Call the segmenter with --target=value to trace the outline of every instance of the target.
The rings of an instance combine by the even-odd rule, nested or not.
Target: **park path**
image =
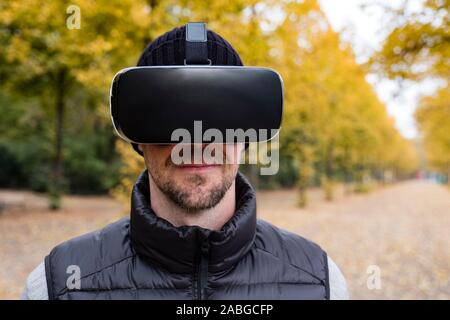
[[[424,299],[429,298],[450,299],[450,190],[443,186],[424,181],[409,181],[380,189],[367,195],[351,195],[329,203],[321,203],[313,204],[305,210],[295,208],[295,193],[282,191],[260,194],[259,211],[260,217],[274,222],[278,225],[314,241],[322,246],[341,269],[347,279],[351,299],[384,299],[388,298],[409,299]],[[381,289],[368,290],[367,286],[368,272],[369,266],[378,266],[381,277]]]
[[[341,196],[331,203],[319,201],[318,191],[311,191],[313,201],[307,209],[300,209],[295,206],[295,192],[290,190],[258,192],[258,213],[259,217],[306,237],[321,245],[339,266],[347,279],[351,298],[362,299],[410,298],[414,299],[429,298],[450,299],[450,192],[446,187],[422,181],[410,181],[381,188],[369,194]],[[0,190],[0,203],[7,203],[8,207],[0,216],[0,298],[17,299],[20,294],[27,275],[43,258],[53,246],[69,238],[98,228],[121,217],[125,207],[108,197],[78,197],[72,196],[64,198],[64,209],[57,213],[46,211],[44,198],[31,193]],[[373,264],[381,271],[381,289],[369,290],[367,286],[367,268]]]

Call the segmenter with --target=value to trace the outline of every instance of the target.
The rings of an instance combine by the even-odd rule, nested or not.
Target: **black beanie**
[[[137,66],[179,65],[184,65],[185,53],[185,32],[186,26],[177,27],[157,38],[146,47],[142,53],[138,61]],[[225,65],[244,66],[237,52],[228,42],[215,32],[207,30],[207,43],[208,57],[211,61],[211,65]],[[132,143],[133,149],[142,156],[143,154],[139,149],[137,144]]]

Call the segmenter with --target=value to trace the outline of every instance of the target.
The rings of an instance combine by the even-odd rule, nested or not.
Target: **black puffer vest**
[[[236,179],[236,197],[237,209],[234,216],[218,231],[213,231],[196,226],[175,227],[167,221],[156,216],[150,206],[148,172],[143,171],[132,190],[131,217],[122,219],[98,231],[81,236],[65,242],[54,248],[45,260],[47,284],[50,299],[329,299],[329,289],[327,255],[319,246],[297,235],[280,229],[266,222],[256,219],[256,205],[255,192],[245,178],[239,173]],[[80,272],[80,288],[66,285],[75,270],[71,266],[76,266]]]

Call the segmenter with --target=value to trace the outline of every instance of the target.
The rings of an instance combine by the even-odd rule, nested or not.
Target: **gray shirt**
[[[26,284],[21,297],[22,300],[48,300],[48,293],[46,279],[44,262],[42,262],[30,273],[27,279]],[[344,277],[340,270],[331,258],[328,257],[329,280],[330,284],[330,300],[345,300],[349,299],[346,282]]]

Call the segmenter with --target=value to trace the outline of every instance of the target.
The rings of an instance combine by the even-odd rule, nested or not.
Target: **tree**
[[[403,167],[405,162],[401,152],[395,152],[408,144],[399,134],[372,88],[365,80],[365,70],[356,63],[351,49],[340,41],[339,35],[332,30],[316,0],[294,1],[265,0],[191,1],[137,1],[127,0],[112,4],[105,0],[94,2],[87,0],[76,1],[81,14],[81,29],[70,29],[66,27],[67,18],[75,18],[71,12],[78,7],[69,6],[69,2],[63,1],[42,4],[35,0],[24,1],[13,1],[0,4],[0,73],[2,88],[15,96],[26,95],[38,103],[41,116],[45,121],[40,138],[52,137],[53,182],[48,189],[55,195],[53,205],[57,208],[62,181],[64,157],[82,153],[89,144],[86,140],[94,134],[105,135],[105,122],[111,127],[108,106],[108,89],[114,73],[124,67],[134,66],[143,48],[158,36],[175,27],[191,21],[205,21],[209,29],[219,33],[233,44],[241,56],[245,65],[270,67],[278,71],[284,79],[285,104],[280,155],[285,158],[283,171],[298,179],[299,203],[304,206],[307,202],[306,191],[310,185],[319,184],[327,190],[327,197],[332,200],[334,183],[340,181],[361,181],[369,175],[376,176],[377,172]],[[122,158],[122,183],[114,190],[115,194],[128,196],[136,175],[144,168],[142,160],[125,141],[111,141]],[[78,130],[80,134],[72,149],[65,148],[64,138]],[[97,170],[96,161],[86,161],[86,171]],[[78,123],[77,119],[90,127],[89,131]],[[94,133],[92,128],[101,128]]]
[[[425,0],[422,9],[418,12],[411,12],[408,8],[408,1],[398,10],[390,10],[391,20],[396,22],[392,30],[385,40],[380,50],[374,54],[369,63],[373,70],[392,79],[405,79],[417,81],[428,77],[441,78],[448,81],[450,66],[450,62],[448,58],[450,54],[450,35],[449,12],[450,4],[448,0]]]
[[[423,142],[425,147],[428,164],[431,168],[447,176],[447,183],[450,184],[450,98],[450,92],[448,88],[443,88],[437,92],[434,96],[423,98],[415,114],[416,119],[423,137]]]
[[[53,144],[52,169],[48,189],[51,201],[50,206],[56,210],[60,205],[60,195],[63,188],[63,144],[67,106],[73,97],[83,92],[90,102],[90,107],[103,109],[104,119],[108,119],[107,114],[107,94],[111,78],[120,67],[129,65],[136,57],[138,50],[136,43],[142,43],[149,33],[148,4],[144,1],[135,1],[127,0],[114,3],[104,0],[94,2],[85,0],[78,1],[75,7],[68,1],[55,1],[43,3],[37,0],[3,2],[0,5],[0,77],[2,86],[18,95],[37,96],[47,119],[53,119]],[[73,22],[76,13],[80,14],[80,29],[72,29],[68,26]],[[83,108],[87,106],[80,105],[76,108]]]
[[[407,3],[393,14],[398,22],[388,36],[380,50],[374,54],[369,63],[373,70],[386,77],[402,81],[406,80],[419,82],[425,79],[438,79],[443,85],[433,97],[422,97],[419,107],[415,114],[424,143],[428,161],[431,168],[445,174],[449,175],[449,143],[450,129],[448,80],[450,76],[450,37],[449,10],[450,4],[448,0],[426,0],[420,12],[409,12]]]
[[[315,182],[323,186],[327,200],[333,199],[333,184],[338,181],[362,183],[367,177],[383,167],[391,168],[400,163],[397,157],[394,162],[387,161],[405,141],[395,128],[394,124],[387,114],[385,107],[379,100],[373,89],[365,78],[365,68],[357,64],[351,49],[340,41],[339,35],[334,32],[315,1],[305,1],[301,3],[290,3],[284,7],[286,14],[285,18],[276,30],[279,53],[279,68],[285,80],[286,110],[283,125],[284,146],[294,153],[299,163],[299,204],[303,206],[306,202],[306,188]],[[389,143],[394,139],[398,140],[399,144]]]

